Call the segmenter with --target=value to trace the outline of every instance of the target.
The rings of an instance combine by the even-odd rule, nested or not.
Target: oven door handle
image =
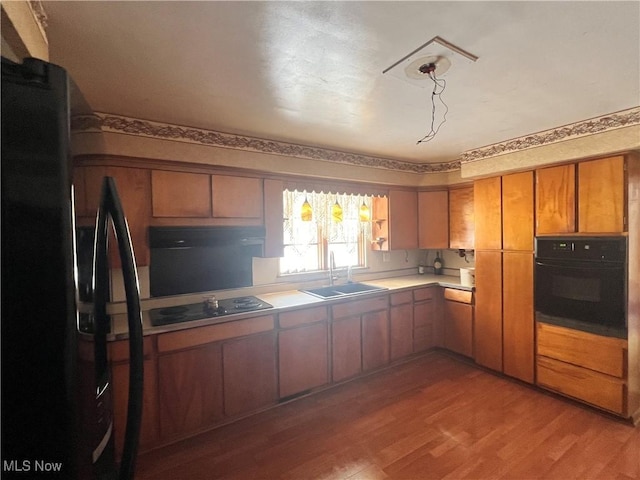
[[[593,271],[612,270],[616,270],[624,268],[623,264],[600,263],[576,262],[567,263],[561,262],[553,262],[535,261],[536,266],[544,267],[559,268],[571,270],[589,270]]]

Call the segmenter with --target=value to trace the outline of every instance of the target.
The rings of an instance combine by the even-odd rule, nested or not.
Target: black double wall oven
[[[627,338],[626,310],[627,246],[627,238],[622,236],[608,237],[577,237],[536,237],[535,260],[535,313],[537,321],[566,327],[612,337]]]

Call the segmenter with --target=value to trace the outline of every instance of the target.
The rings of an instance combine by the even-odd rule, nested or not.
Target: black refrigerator
[[[63,68],[35,59],[25,59],[21,65],[2,58],[1,163],[2,308],[1,315],[1,478],[133,479],[141,423],[143,380],[142,327],[137,272],[127,224],[113,178],[105,177],[94,227],[82,230],[84,241],[77,243],[73,198],[70,122],[73,105],[84,105],[76,96],[79,92]],[[109,263],[107,249],[112,229],[115,234],[124,278],[129,329],[130,355],[129,393],[126,430],[122,455],[116,459],[114,448],[112,390],[106,343],[111,328],[106,306],[109,300]],[[79,264],[79,257],[90,261]]]

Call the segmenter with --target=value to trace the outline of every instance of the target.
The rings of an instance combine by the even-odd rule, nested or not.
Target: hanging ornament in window
[[[368,206],[366,205],[364,201],[363,202],[359,209],[359,220],[362,222],[366,222],[370,221],[370,210]]]
[[[313,214],[311,206],[308,201],[307,197],[305,195],[305,200],[301,208],[301,220],[304,221],[312,221]]]
[[[339,223],[343,221],[343,211],[341,207],[338,203],[337,200],[332,207],[331,212],[332,218],[334,222]]]

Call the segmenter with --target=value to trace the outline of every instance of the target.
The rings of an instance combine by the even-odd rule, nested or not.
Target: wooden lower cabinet
[[[623,416],[627,416],[627,364],[627,340],[602,336],[549,324],[537,323],[537,352],[536,361],[538,385]]]
[[[220,342],[203,346],[161,355],[158,359],[159,385],[160,429],[163,439],[182,436],[205,429],[223,418],[222,348]]]
[[[389,315],[387,310],[373,312],[367,313],[362,316],[362,370],[366,372],[372,370],[379,368],[389,363]]]
[[[139,443],[139,449],[143,451],[151,448],[158,443],[160,436],[158,418],[156,365],[154,359],[144,359],[144,368],[143,407],[142,422]],[[129,363],[114,363],[111,368],[113,388],[114,432],[116,455],[120,455],[123,447],[128,405],[129,383]]]
[[[414,300],[413,311],[414,326],[413,349],[414,352],[421,352],[437,346],[443,346],[443,340],[442,323],[438,314],[439,310],[438,301],[439,287],[431,287],[427,288],[417,289],[413,291]]]
[[[473,292],[449,289],[445,289],[444,294],[444,347],[452,351],[469,357],[473,357],[473,316],[472,293]]]
[[[413,353],[413,325],[414,321],[413,316],[413,305],[411,292],[409,292],[410,303],[406,303],[397,305],[393,305],[393,300],[390,309],[390,360],[393,361],[407,356]]]
[[[361,328],[361,319],[359,315],[332,321],[332,378],[335,383],[357,375],[362,371]]]
[[[298,394],[323,385],[327,384],[329,380],[328,369],[328,325],[326,321],[326,308],[323,307],[325,320],[320,322],[280,331],[278,335],[279,365],[279,397],[283,398]]]
[[[224,415],[229,416],[240,415],[275,403],[277,399],[276,358],[276,338],[273,331],[265,334],[255,335],[224,343],[222,347],[224,398]]]

